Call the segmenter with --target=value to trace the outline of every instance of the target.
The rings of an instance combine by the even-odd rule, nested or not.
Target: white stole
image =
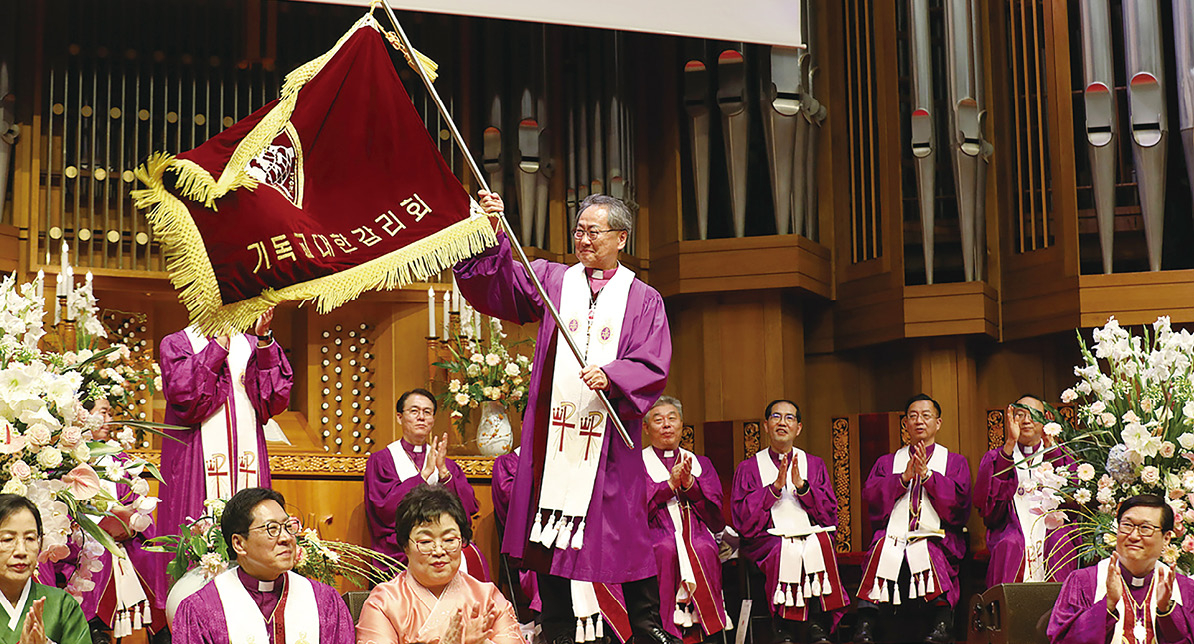
[[[598,640],[604,637],[604,621],[593,582],[570,580],[570,586],[573,609],[577,622],[574,640],[577,644],[581,644]]]
[[[235,427],[231,426],[233,414],[227,401],[214,413],[201,423],[200,430],[205,480],[206,499],[228,499],[238,490],[259,485],[259,472],[262,462],[257,439],[258,425],[256,413],[249,399],[243,382],[248,362],[254,349],[244,334],[230,335],[227,359],[232,390],[231,400],[235,414]],[[198,333],[194,327],[187,327],[186,334],[196,355],[211,341]]]
[[[214,578],[213,582],[220,598],[228,630],[230,644],[268,644],[269,636],[265,617],[238,577],[237,568],[233,567]],[[304,577],[293,572],[286,572],[286,603],[281,618],[285,626],[286,641],[274,644],[320,644],[319,614],[312,583]]]
[[[1017,490],[1013,497],[1013,504],[1025,542],[1025,565],[1023,581],[1028,582],[1046,581],[1048,576],[1047,565],[1044,548],[1047,529],[1043,515],[1032,511],[1037,507],[1026,498],[1029,485],[1033,478],[1033,471],[1042,461],[1045,450],[1043,443],[1031,457],[1025,457],[1018,442],[1014,448],[1013,456],[1017,481]]]
[[[781,538],[778,583],[771,603],[780,606],[804,607],[807,600],[832,594],[833,589],[827,574],[826,555],[816,534],[836,530],[836,526],[822,527],[813,522],[797,495],[789,473],[785,480],[780,496],[770,510],[773,526],[768,532]],[[761,482],[769,487],[778,477],[778,470],[769,449],[758,452],[755,456]],[[808,474],[808,458],[804,451],[793,447],[791,454],[803,478]]]
[[[419,476],[420,473],[413,460],[401,444],[401,439],[393,442],[387,448],[393,460],[398,478],[400,482],[404,482],[414,476]],[[438,470],[434,470],[427,482],[429,484],[435,484],[439,482]],[[427,445],[419,446],[425,450],[425,459],[430,456],[427,451]]]
[[[122,543],[117,542],[115,545],[120,554],[112,553],[112,574],[116,595],[115,617],[112,625],[114,638],[126,637],[148,624],[151,618],[147,595]],[[119,498],[118,489],[115,482],[100,478],[100,486],[114,498]],[[120,464],[112,455],[105,455],[98,458],[95,463],[97,469]],[[131,477],[138,477],[143,469],[143,465],[137,465],[125,471]]]
[[[944,537],[940,518],[924,491],[914,478],[909,484],[909,490],[898,499],[889,517],[876,571],[876,579],[869,598],[873,601],[898,605],[901,601],[897,580],[903,562],[907,560],[912,577],[910,585],[910,597],[917,598],[937,592],[927,539]],[[927,465],[929,470],[944,475],[947,467],[948,451],[943,445],[936,444]],[[910,446],[904,446],[894,454],[892,474],[898,475],[903,473],[910,459]],[[915,486],[919,491],[919,522],[916,531],[909,532],[911,499],[911,490]]]
[[[590,504],[605,437],[607,422],[606,411],[596,391],[589,389],[579,377],[581,367],[568,347],[560,329],[557,338],[545,461],[540,495],[530,539],[547,547],[580,549],[583,545],[584,521]],[[591,290],[583,264],[577,264],[566,270],[563,279],[559,312],[572,338],[590,365],[604,366],[616,359],[629,292],[635,273],[621,265],[591,304]],[[541,523],[543,513],[547,514],[546,523]]]
[[[1106,597],[1106,583],[1109,572],[1110,558],[1099,561],[1097,568],[1094,603],[1098,603]],[[1125,641],[1124,635],[1125,629],[1124,619],[1125,615],[1125,597],[1121,597],[1117,605],[1117,610],[1119,618],[1116,622],[1110,642],[1114,644],[1120,644]],[[1154,588],[1149,605],[1145,607],[1146,615],[1136,617],[1143,620],[1153,620],[1154,628],[1157,609],[1157,597]],[[1178,606],[1182,604],[1181,594],[1179,586],[1175,578],[1171,597]],[[1140,628],[1134,629],[1134,638],[1137,644],[1144,644],[1145,639],[1142,632],[1143,622],[1138,622]],[[1157,560],[1151,582],[1155,585],[1158,577],[1157,573],[1158,569],[1169,569],[1163,562]],[[1123,589],[1124,596],[1130,593],[1130,589],[1126,585]]]
[[[691,602],[691,597],[697,582],[693,567],[693,562],[689,559],[683,537],[683,522],[678,497],[674,496],[665,504],[673,526],[679,565],[680,581],[674,601],[677,605],[688,606]],[[671,472],[659,458],[651,446],[643,450],[643,457],[648,475],[655,483],[662,483],[670,480]],[[677,609],[675,619],[677,624],[688,627],[700,621],[697,611]],[[694,480],[702,474],[702,466],[693,453],[682,448],[676,448],[677,460],[686,457],[691,461]]]

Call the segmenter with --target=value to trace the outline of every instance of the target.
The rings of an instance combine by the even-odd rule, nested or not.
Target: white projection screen
[[[607,0],[597,2],[573,2],[557,0],[399,0],[389,4],[396,10],[415,11],[642,32],[740,42],[787,46],[801,45],[800,2],[793,0]],[[325,3],[367,6],[369,0],[321,0]]]

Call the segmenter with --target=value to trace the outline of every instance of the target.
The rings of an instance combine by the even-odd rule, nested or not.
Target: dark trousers
[[[540,573],[538,577],[540,598],[542,605],[540,617],[543,639],[550,644],[573,640],[577,620],[573,613],[569,579]],[[660,603],[657,577],[652,577],[621,584],[631,626],[637,642],[644,644],[655,641],[650,632],[654,629],[663,630],[659,612]]]

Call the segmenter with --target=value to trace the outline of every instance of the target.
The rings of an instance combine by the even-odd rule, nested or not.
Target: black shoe
[[[952,644],[954,640],[952,632],[951,624],[945,621],[938,621],[934,628],[924,640],[925,644]]]
[[[808,628],[808,642],[811,644],[831,644],[828,629],[815,619],[809,621]]]
[[[854,628],[852,640],[853,644],[875,644],[874,627],[874,620],[873,616],[865,614],[863,611],[859,611]]]
[[[635,634],[635,638],[636,644],[683,644],[683,640],[661,628],[657,627],[650,627],[642,630]],[[645,641],[638,641],[641,635]]]
[[[570,635],[562,635],[550,641],[550,644],[575,644],[574,636]]]

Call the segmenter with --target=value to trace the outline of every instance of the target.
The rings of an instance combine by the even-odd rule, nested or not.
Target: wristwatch
[[[269,329],[264,335],[258,336],[259,345],[263,346],[267,346],[273,342],[273,330]]]

